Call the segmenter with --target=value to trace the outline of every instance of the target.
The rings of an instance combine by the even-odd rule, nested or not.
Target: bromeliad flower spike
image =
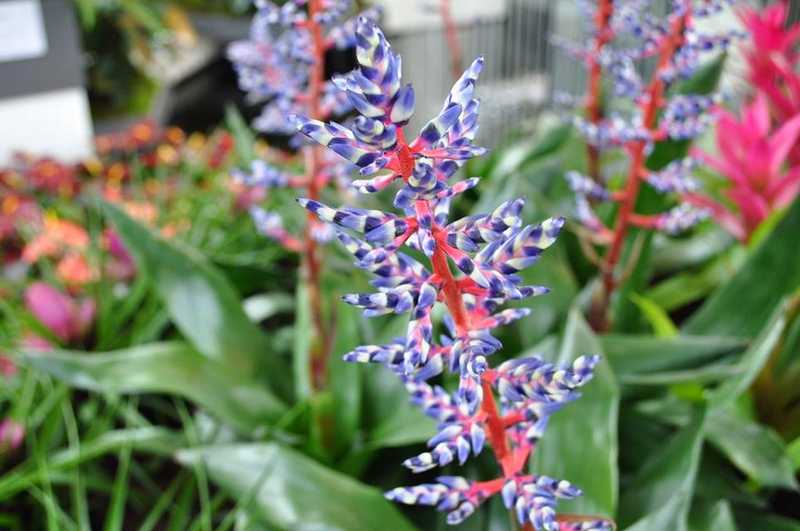
[[[524,202],[518,199],[501,204],[494,212],[448,222],[451,198],[477,184],[477,179],[450,182],[462,162],[485,151],[473,144],[477,128],[478,103],[473,91],[484,60],[477,59],[454,85],[439,115],[425,125],[417,138],[408,143],[403,128],[414,111],[414,89],[401,83],[400,60],[374,22],[361,18],[356,33],[359,70],[335,81],[361,115],[350,127],[298,117],[299,130],[356,165],[370,178],[353,183],[362,193],[373,193],[397,182],[401,184],[393,202],[403,215],[374,210],[329,207],[313,199],[299,199],[302,205],[324,221],[336,225],[340,241],[356,259],[356,265],[373,273],[376,293],[347,295],[344,301],[363,308],[367,316],[411,312],[407,335],[385,345],[362,346],[344,356],[346,361],[382,363],[399,376],[416,404],[439,423],[439,433],[429,441],[430,451],[406,460],[405,466],[417,473],[480,454],[486,441],[492,447],[502,473],[499,478],[480,482],[445,475],[436,483],[392,490],[386,496],[401,503],[431,505],[448,512],[448,523],[459,524],[489,497],[498,493],[522,524],[537,530],[611,530],[610,521],[592,517],[556,515],[556,500],[580,496],[579,489],[564,481],[526,473],[526,462],[552,414],[578,396],[577,389],[591,379],[597,356],[580,357],[569,367],[556,367],[536,357],[512,360],[492,368],[487,359],[501,347],[491,330],[528,315],[526,309],[497,310],[504,302],[547,293],[546,287],[522,285],[518,272],[532,265],[555,240],[564,223],[563,218],[551,218],[536,226],[523,226],[519,215]],[[447,370],[459,376],[458,390],[452,393],[426,381]],[[435,342],[433,310],[438,302],[446,308],[442,338]],[[404,245],[424,253],[430,263],[430,268],[398,250]],[[461,273],[453,274],[451,261]]]
[[[590,84],[587,116],[575,116],[573,122],[590,146],[590,177],[572,171],[566,177],[577,198],[576,216],[586,228],[585,239],[592,244],[608,248],[603,257],[596,260],[603,276],[603,292],[592,312],[595,328],[605,329],[609,326],[606,315],[611,296],[622,280],[616,269],[622,258],[627,234],[635,227],[672,234],[684,231],[709,214],[708,210],[683,201],[666,212],[650,215],[635,212],[637,200],[644,186],[650,186],[660,193],[672,194],[679,199],[698,188],[691,175],[695,162],[690,158],[677,160],[654,172],[646,167],[648,156],[657,142],[668,140],[688,140],[701,134],[714,117],[709,112],[721,99],[719,95],[688,94],[674,95],[668,91],[676,82],[693,75],[705,54],[723,51],[742,34],[737,31],[708,35],[698,30],[696,19],[714,16],[724,10],[731,0],[671,0],[667,16],[655,18],[648,7],[650,0],[617,0],[612,3],[598,0],[596,10],[594,36],[588,45],[565,45],[569,53],[585,63],[596,83]],[[607,189],[597,169],[597,153],[612,149],[624,149],[629,161],[624,185],[614,190]],[[599,119],[597,109],[600,68],[610,77],[614,97],[627,101],[624,107],[633,110],[626,114],[612,113]],[[613,202],[618,206],[614,226],[606,226],[592,208],[599,202]],[[653,59],[655,66],[649,79],[641,79],[635,64],[646,59]],[[610,44],[620,37],[630,37],[639,44],[621,49]]]

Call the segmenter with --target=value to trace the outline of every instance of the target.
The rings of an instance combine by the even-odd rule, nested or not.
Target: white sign
[[[90,155],[93,147],[92,130],[87,96],[82,88],[75,87],[61,90],[12,98],[0,101],[0,124],[14,124],[14,127],[0,127],[0,167],[8,164],[14,152],[20,150],[42,156],[51,156],[69,161],[77,161]]]
[[[44,25],[40,0],[13,0],[11,1],[0,2],[0,62],[4,62],[37,58],[46,55],[48,46]]]

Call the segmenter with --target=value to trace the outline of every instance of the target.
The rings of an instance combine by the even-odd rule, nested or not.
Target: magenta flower
[[[134,277],[136,273],[136,266],[134,261],[118,234],[113,229],[109,228],[105,232],[105,245],[109,255],[109,261],[106,265],[106,272],[112,279],[119,280],[128,280]]]
[[[800,24],[788,25],[789,7],[788,2],[776,2],[763,9],[742,9],[740,16],[751,37],[751,45],[744,50],[748,65],[748,78],[752,85],[767,97],[771,111],[778,122],[785,122],[800,113],[800,73],[797,68],[800,61],[800,55],[797,51],[797,46],[800,41]],[[800,146],[795,146],[790,155],[790,160],[796,164],[800,163]]]
[[[17,369],[16,365],[13,360],[8,357],[4,355],[0,355],[0,373],[3,377],[10,378],[17,374]]]
[[[693,155],[726,177],[731,185],[726,191],[727,198],[737,206],[738,213],[732,212],[729,208],[705,195],[690,193],[684,197],[694,205],[707,208],[722,226],[740,240],[747,241],[760,224],[773,212],[786,206],[792,202],[800,189],[800,166],[792,166],[788,162],[789,154],[800,136],[800,113],[775,130],[771,119],[767,97],[760,92],[753,102],[744,108],[741,119],[722,109],[718,110],[717,144],[719,152],[717,157],[699,150],[693,151]]]
[[[24,438],[25,431],[23,426],[17,422],[11,419],[4,419],[0,424],[0,454],[10,451],[13,451],[20,447]]]
[[[78,341],[85,336],[94,319],[95,311],[95,302],[89,299],[76,300],[47,284],[42,282],[35,282],[27,288],[25,295],[25,303],[28,310],[61,341],[66,344]]]

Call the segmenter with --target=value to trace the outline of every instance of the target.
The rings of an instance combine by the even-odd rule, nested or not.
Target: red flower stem
[[[453,276],[444,247],[446,243],[443,237],[445,231],[433,220],[431,230],[437,241],[431,260],[431,265],[434,275],[441,283],[441,296],[453,319],[457,335],[466,335],[472,328],[470,316],[464,303],[462,289],[457,279]],[[506,474],[506,462],[510,452],[504,424],[495,401],[491,381],[491,370],[482,376],[481,384],[484,395],[480,410],[485,416],[487,428],[487,439],[494,450],[496,461]],[[402,129],[398,129],[401,175],[406,182],[413,172],[413,158]],[[418,216],[425,216],[433,219],[431,205],[427,199],[416,200],[415,206]]]
[[[331,343],[330,331],[326,325],[322,305],[319,252],[313,236],[313,227],[317,222],[315,216],[309,211],[305,228],[302,270],[308,291],[313,329],[313,335],[309,353],[310,361],[310,377],[312,391],[319,391],[325,388],[327,376],[327,360]],[[326,45],[322,29],[316,20],[316,16],[321,10],[320,0],[310,0],[308,7],[308,16],[307,27],[313,41],[314,61],[310,67],[307,99],[309,106],[309,116],[313,119],[324,119],[320,104],[324,82],[325,57]],[[321,181],[319,177],[322,169],[319,145],[304,147],[306,196],[316,201],[320,196]]]
[[[599,58],[604,47],[609,43],[613,36],[610,26],[610,22],[613,15],[613,0],[599,0],[594,19],[596,33],[592,43],[592,48],[588,56],[588,80],[587,95],[585,107],[587,118],[590,122],[597,124],[603,120],[602,95],[602,78],[603,70]],[[600,179],[600,171],[599,150],[587,142],[588,175],[598,183]]]
[[[463,55],[462,49],[459,38],[457,26],[452,15],[450,0],[440,0],[440,12],[445,29],[445,35],[450,57],[451,69],[451,73],[454,80],[458,80],[462,73]]]
[[[634,209],[639,193],[642,177],[645,173],[646,153],[647,142],[635,141],[626,146],[631,160],[629,173],[620,203],[619,211],[610,249],[606,255],[602,264],[603,284],[604,289],[601,300],[601,312],[603,317],[596,327],[600,332],[609,328],[607,313],[613,293],[618,286],[614,273],[621,256],[626,236],[636,216]],[[640,104],[643,117],[643,127],[652,133],[656,133],[656,123],[658,114],[664,103],[665,84],[661,77],[663,70],[668,66],[671,59],[684,40],[684,31],[690,19],[692,11],[688,6],[684,15],[672,22],[669,35],[665,37],[660,46],[658,63]]]

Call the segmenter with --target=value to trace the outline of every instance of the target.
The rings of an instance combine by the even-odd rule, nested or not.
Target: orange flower
[[[56,268],[56,273],[59,279],[65,284],[69,286],[80,286],[94,281],[97,277],[96,271],[93,270],[83,254],[73,253],[69,253],[60,260]]]
[[[84,228],[72,222],[59,219],[53,216],[49,216],[44,219],[41,233],[36,236],[31,242],[26,245],[23,251],[23,259],[30,263],[36,262],[39,258],[56,256],[69,250],[76,251],[83,251],[88,247],[89,237]]]
[[[122,203],[122,205],[125,211],[133,218],[147,225],[154,225],[158,217],[158,212],[156,208],[152,203],[140,201],[126,201]]]

